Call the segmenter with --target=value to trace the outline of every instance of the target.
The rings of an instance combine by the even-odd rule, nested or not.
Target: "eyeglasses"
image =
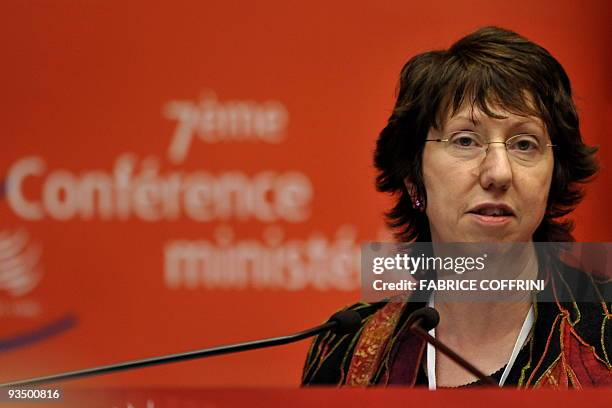
[[[491,144],[504,144],[509,157],[513,159],[518,163],[527,165],[534,164],[542,160],[546,155],[549,147],[554,147],[558,145],[548,143],[547,139],[542,136],[531,134],[518,134],[511,137],[504,141],[490,141],[483,136],[475,132],[463,130],[449,133],[445,139],[426,139],[427,142],[435,142],[444,143],[444,150],[451,156],[456,158],[465,160],[484,159],[488,151]]]

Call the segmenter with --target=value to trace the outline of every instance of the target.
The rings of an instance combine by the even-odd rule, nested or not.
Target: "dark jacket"
[[[358,303],[348,307],[361,315],[361,329],[355,334],[337,335],[327,331],[315,338],[308,353],[302,379],[302,385],[366,386],[375,385],[382,386],[400,384],[408,386],[425,385],[422,364],[426,344],[408,331],[405,326],[408,317],[413,311],[425,306],[425,302],[381,302],[377,303]],[[587,302],[535,301],[535,324],[526,343],[520,352],[504,385],[523,387],[582,388],[592,386],[612,386],[612,318],[610,302]],[[564,299],[572,298],[560,292],[565,289],[556,287],[557,295]],[[550,298],[551,284],[547,288],[548,293],[539,295],[539,299]]]

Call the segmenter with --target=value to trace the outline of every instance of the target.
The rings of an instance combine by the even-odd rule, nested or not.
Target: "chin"
[[[483,233],[483,231],[471,231],[461,235],[455,242],[483,243],[495,243],[518,242],[527,242],[532,239],[524,239],[521,235],[509,233],[506,231],[501,231],[495,232],[491,231],[487,233]]]

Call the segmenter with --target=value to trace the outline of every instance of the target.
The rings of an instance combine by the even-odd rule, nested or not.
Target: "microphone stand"
[[[498,386],[498,385],[491,377],[486,375],[443,343],[429,334],[426,330],[430,330],[438,324],[439,320],[438,312],[434,308],[425,307],[414,312],[415,315],[420,310],[425,310],[428,314],[430,310],[435,313],[435,317],[432,318],[426,314],[419,315],[419,313],[412,318],[413,322],[408,325],[410,331],[425,341],[433,345],[438,350],[460,366],[475,376],[484,383],[489,385]],[[421,324],[424,324],[428,329],[424,330]]]
[[[361,321],[358,312],[350,310],[346,310],[337,313],[325,323],[321,325],[295,334],[216,347],[161,356],[90,368],[6,383],[0,384],[0,388],[6,387],[39,385],[44,383],[55,382],[120,371],[161,364],[239,352],[256,349],[272,347],[287,344],[308,338],[329,330],[336,332],[345,333],[357,330]]]

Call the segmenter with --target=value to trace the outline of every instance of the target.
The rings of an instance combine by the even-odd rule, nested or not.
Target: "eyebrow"
[[[480,121],[474,117],[465,115],[460,115],[458,116],[454,116],[448,119],[445,124],[444,126],[448,125],[449,122],[461,120],[469,122],[476,126],[480,124]]]
[[[519,119],[510,123],[510,129],[514,129],[526,125],[531,125],[536,126],[540,129],[545,128],[544,124],[542,120],[534,117],[535,118],[525,118]],[[466,121],[476,126],[480,125],[481,121],[474,117],[462,114],[463,115],[453,116],[447,121],[445,127],[450,121],[461,120]]]

